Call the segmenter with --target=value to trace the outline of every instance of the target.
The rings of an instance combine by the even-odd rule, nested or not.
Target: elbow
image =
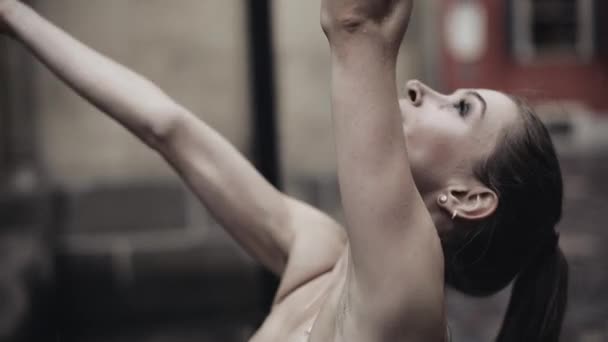
[[[188,111],[176,105],[168,108],[160,108],[152,110],[148,113],[147,117],[155,118],[154,120],[150,120],[146,126],[141,130],[143,131],[142,138],[147,145],[156,150],[162,150],[175,139],[177,133],[189,114]]]

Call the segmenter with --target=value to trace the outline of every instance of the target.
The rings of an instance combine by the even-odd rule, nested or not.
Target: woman
[[[126,127],[166,159],[228,232],[253,256],[282,278],[271,313],[251,341],[443,341],[449,338],[444,309],[444,283],[468,294],[483,296],[497,292],[515,279],[512,297],[497,341],[557,341],[566,303],[567,264],[557,244],[555,228],[561,213],[562,182],[559,167],[548,132],[525,104],[504,94],[489,90],[460,90],[448,95],[439,94],[416,80],[407,83],[406,97],[398,99],[395,83],[396,56],[409,20],[412,0],[323,0],[322,25],[332,52],[332,102],[340,187],[346,219],[345,227],[313,208],[277,191],[222,137],[148,81],[81,44],[16,0],[0,0],[0,30],[27,46],[49,69],[95,106]]]

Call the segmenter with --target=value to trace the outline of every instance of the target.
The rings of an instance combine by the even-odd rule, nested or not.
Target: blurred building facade
[[[259,321],[261,312],[259,270],[222,231],[199,205],[163,160],[125,130],[74,94],[19,46],[3,38],[0,60],[0,105],[0,214],[2,254],[0,258],[0,296],[5,304],[0,310],[0,341],[36,341],[56,336],[62,340],[96,341],[169,339],[173,341],[209,340],[242,341]],[[40,1],[28,2],[44,16],[87,44],[150,79],[178,101],[219,131],[246,155],[250,155],[250,122],[245,7],[242,1],[75,1]]]
[[[442,46],[441,50],[442,82],[446,88],[465,87],[483,87],[523,95],[534,101],[558,101],[577,102],[598,113],[608,114],[608,100],[605,95],[608,70],[608,42],[605,16],[608,11],[608,6],[605,1],[584,0],[516,0],[500,1],[488,0],[482,1],[444,0],[441,9]]]

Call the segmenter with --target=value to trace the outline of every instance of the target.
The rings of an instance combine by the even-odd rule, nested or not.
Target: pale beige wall
[[[249,140],[247,65],[243,0],[181,0],[177,1],[157,0],[54,0],[37,2],[39,11],[79,39],[149,78],[175,98],[225,135],[243,151]],[[53,179],[62,183],[76,183],[166,179],[173,176],[163,161],[123,129],[79,98],[47,72],[41,69],[36,72],[35,84],[39,111],[39,129],[42,153]]]
[[[330,110],[330,73],[329,50],[318,21],[320,4],[319,0],[307,1],[277,1],[273,3],[277,68],[277,88],[279,101],[281,148],[284,172],[287,178],[295,173],[313,174],[335,172],[335,160]]]

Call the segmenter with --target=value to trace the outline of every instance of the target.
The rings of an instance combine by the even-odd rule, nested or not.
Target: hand
[[[8,26],[6,22],[7,18],[7,17],[12,10],[18,2],[17,0],[0,0],[0,34],[7,34],[8,32]]]

